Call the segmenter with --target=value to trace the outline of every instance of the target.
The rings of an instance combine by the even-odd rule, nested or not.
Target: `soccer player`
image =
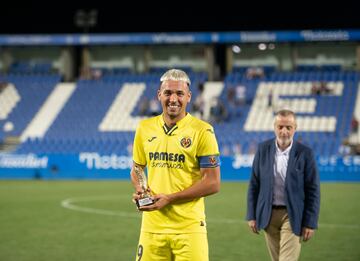
[[[153,260],[190,260],[203,261],[208,260],[208,244],[205,217],[204,197],[218,192],[220,188],[220,171],[219,150],[213,127],[209,124],[190,115],[185,109],[191,100],[190,79],[184,71],[176,69],[170,69],[160,79],[161,83],[157,95],[162,107],[162,114],[142,121],[138,125],[135,135],[133,153],[133,167],[131,171],[131,179],[135,189],[133,200],[138,200],[144,192],[139,183],[135,170],[135,166],[147,169],[149,189],[155,202],[151,205],[140,207],[139,210],[143,212],[141,230],[136,260],[146,261]]]

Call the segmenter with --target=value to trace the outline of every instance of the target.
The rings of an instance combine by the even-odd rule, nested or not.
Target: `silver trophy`
[[[143,191],[143,192],[138,200],[136,200],[136,204],[138,208],[149,205],[153,204],[155,202],[151,197],[148,186],[147,181],[146,175],[141,167],[135,165],[134,168],[134,170],[138,180],[138,182]]]

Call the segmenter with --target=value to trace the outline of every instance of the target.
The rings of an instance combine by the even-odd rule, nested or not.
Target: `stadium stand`
[[[76,88],[73,94],[66,99],[65,105],[49,127],[44,137],[30,136],[17,148],[16,153],[57,154],[73,154],[85,151],[95,151],[103,154],[114,153],[126,155],[128,154],[127,148],[131,145],[137,122],[144,117],[139,115],[139,107],[140,100],[144,97],[154,97],[159,84],[158,81],[161,74],[157,73],[151,73],[142,75],[122,74],[107,74],[100,80],[79,80],[76,85]],[[190,73],[190,78],[195,86],[200,82],[206,81],[206,74],[202,73]],[[47,89],[36,90],[42,92],[44,96],[49,95],[55,84]],[[20,118],[8,118],[18,125]],[[194,95],[198,92],[195,88]],[[25,130],[25,125],[20,130]],[[16,135],[21,135],[20,131]]]
[[[0,82],[4,82],[9,83],[8,87],[1,93],[1,99],[8,99],[8,102],[4,102],[1,106],[2,115],[7,114],[7,117],[1,117],[0,122],[5,125],[5,120],[12,123],[15,127],[11,130],[2,132],[8,136],[21,136],[22,133],[53,89],[60,80],[60,75],[18,75],[10,74],[8,75],[0,75]]]
[[[185,70],[191,78],[193,97],[188,110],[194,115],[212,123],[218,139],[222,158],[222,178],[230,180],[247,180],[257,143],[273,136],[273,115],[279,108],[287,108],[296,111],[299,127],[294,138],[314,148],[322,179],[329,180],[359,180],[360,131],[358,126],[360,118],[360,103],[359,80],[358,30],[330,31],[309,30],[288,32],[250,32],[155,34],[76,35],[18,36],[0,36],[0,47],[3,52],[0,62],[0,84],[0,178],[26,177],[39,178],[128,178],[128,172],[132,164],[132,145],[135,129],[140,119],[158,114],[161,110],[156,95],[160,77],[168,68],[175,67]]]
[[[1,137],[12,136],[23,136],[23,141],[16,149],[16,153],[57,154],[74,154],[86,151],[108,154],[115,153],[121,155],[129,155],[135,128],[138,121],[147,116],[140,113],[141,104],[145,97],[154,97],[162,70],[141,74],[113,70],[96,80],[78,80],[73,92],[64,98],[63,105],[43,135],[24,135],[26,128],[46,100],[56,88],[60,80],[59,75],[1,75],[1,81],[12,83],[1,93],[1,98],[11,100],[1,113],[8,113],[7,121],[11,121],[15,128],[8,132],[1,130]],[[279,72],[272,68],[264,69],[264,77],[249,79],[246,74],[247,68],[235,68],[225,79],[218,99],[225,105],[227,113],[226,118],[213,122],[222,152],[236,154],[240,153],[247,154],[253,153],[257,142],[272,137],[272,119],[275,109],[286,107],[297,112],[300,127],[296,138],[313,147],[317,155],[337,155],[343,140],[350,135],[351,118],[354,112],[360,73],[334,70],[311,71],[307,69],[293,72]],[[228,100],[228,91],[242,85],[245,89],[244,102],[235,105]],[[207,74],[189,71],[194,87],[207,81]],[[316,83],[324,83],[328,89],[327,93],[315,94],[312,89]],[[193,102],[199,94],[197,88],[193,87]]]
[[[49,74],[53,72],[52,63],[48,61],[30,61],[32,62],[19,60],[13,63],[12,63],[9,69],[9,72],[13,74]]]
[[[319,71],[311,72],[293,72],[289,73],[279,72],[274,72],[269,74],[262,79],[255,79],[250,81],[245,77],[243,73],[233,73],[226,78],[226,89],[230,86],[242,85],[246,87],[246,99],[252,101],[252,104],[247,104],[239,108],[228,107],[231,115],[235,115],[239,119],[233,121],[239,123],[234,125],[230,124],[231,127],[222,126],[218,128],[225,133],[220,135],[226,137],[236,137],[237,141],[242,145],[244,154],[249,152],[248,141],[263,140],[272,135],[272,119],[273,113],[276,109],[286,107],[293,110],[297,113],[300,127],[297,136],[305,143],[313,147],[318,155],[336,155],[342,139],[349,136],[350,130],[352,111],[354,107],[359,77],[358,72]],[[315,94],[311,91],[314,82],[322,82],[331,90],[327,93]],[[269,107],[269,97],[271,93],[272,104]],[[230,145],[233,141],[224,141]],[[224,92],[220,99],[225,99]]]

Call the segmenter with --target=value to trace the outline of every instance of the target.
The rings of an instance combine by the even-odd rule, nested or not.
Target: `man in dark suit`
[[[301,248],[301,237],[305,242],[312,237],[317,226],[320,206],[320,182],[316,164],[312,150],[308,147],[293,140],[297,126],[295,113],[289,110],[281,110],[275,114],[274,130],[277,138],[260,143],[254,159],[248,191],[247,221],[250,228],[254,233],[258,233],[261,229],[265,229],[265,237],[269,252],[272,260],[298,260]]]

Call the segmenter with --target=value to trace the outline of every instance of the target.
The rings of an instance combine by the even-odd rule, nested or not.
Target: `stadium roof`
[[[78,3],[71,6],[60,3],[41,4],[25,3],[20,4],[16,1],[12,1],[1,7],[0,24],[0,34],[29,34],[82,33],[84,29],[77,27],[74,20],[76,12],[81,9],[87,12],[97,9],[97,24],[89,29],[89,33],[113,33],[136,32],[184,32],[237,31],[250,30],[254,31],[265,30],[294,30],[317,29],[360,29],[360,21],[355,1],[345,4],[331,4],[315,7],[311,4],[304,2],[289,2],[285,5],[281,3],[277,4],[256,2],[244,4],[244,1],[219,5],[219,2],[208,3],[209,6],[194,6],[194,3],[187,3],[180,1],[154,6],[154,1],[143,2],[135,1],[132,5],[130,0],[123,8],[119,8],[120,2],[116,5],[112,4],[95,7],[84,6]]]

